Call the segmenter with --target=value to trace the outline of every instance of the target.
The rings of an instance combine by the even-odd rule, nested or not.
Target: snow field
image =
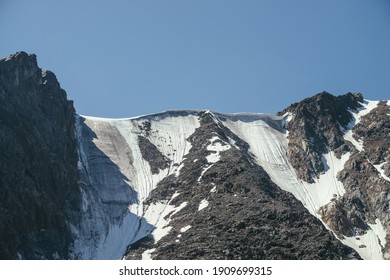
[[[366,234],[358,236],[352,237],[345,237],[340,241],[346,245],[352,248],[359,253],[362,258],[368,260],[383,260],[382,249],[378,235],[373,229],[369,229]],[[378,229],[377,226],[373,228]]]
[[[170,217],[181,210],[189,203],[183,202],[180,206],[176,207],[172,205],[169,205],[169,202],[161,203],[160,202],[155,204],[150,205],[146,211],[145,216],[146,221],[154,226],[154,229],[152,233],[156,243],[163,237],[168,234],[172,227],[168,226],[169,222],[171,221]],[[167,219],[166,217],[169,213],[169,217]]]
[[[313,215],[317,215],[316,211],[319,207],[315,205],[309,192],[310,191],[303,187],[302,182],[297,177],[295,171],[290,164],[287,157],[287,147],[288,143],[284,133],[276,130],[268,125],[265,120],[261,120],[261,119],[250,122],[244,122],[240,120],[232,121],[228,119],[222,123],[239,137],[248,143],[250,147],[249,150],[255,157],[258,164],[264,168],[274,182],[283,189],[294,194],[306,207]]]
[[[185,156],[189,151],[192,145],[186,140],[190,135],[194,133],[195,129],[200,125],[197,116],[190,116],[184,117],[169,117],[153,121],[151,121],[151,131],[147,138],[152,143],[157,147],[162,154],[171,160],[170,167],[164,170],[160,170],[159,174],[152,174],[148,162],[144,160],[138,146],[139,125],[142,125],[143,120],[131,120],[133,124],[130,129],[126,128],[124,121],[120,121],[115,125],[125,138],[132,150],[137,156],[133,164],[135,168],[134,172],[128,176],[130,183],[138,194],[139,198],[139,203],[130,206],[130,211],[139,216],[145,218],[146,222],[154,226],[153,235],[156,242],[169,232],[170,228],[166,226],[170,221],[163,218],[172,211],[175,213],[187,205],[184,203],[177,208],[169,204],[174,197],[169,201],[149,205],[145,213],[144,212],[143,202],[162,179],[171,174],[178,176],[181,168],[183,167],[182,162]],[[141,235],[148,235],[148,230],[139,229]]]
[[[183,203],[178,207],[169,204],[176,194],[168,201],[161,202],[144,207],[143,202],[162,179],[171,174],[179,175],[182,160],[192,146],[186,139],[191,135],[200,124],[197,116],[189,115],[184,117],[180,116],[172,117],[158,118],[151,120],[151,130],[148,136],[142,134],[140,127],[146,119],[110,119],[85,117],[85,125],[97,134],[93,142],[119,169],[124,176],[124,180],[133,190],[136,196],[132,199],[135,203],[128,206],[129,212],[122,217],[121,224],[112,223],[108,225],[100,224],[98,220],[86,219],[83,225],[85,229],[100,233],[94,242],[87,234],[78,233],[79,238],[75,242],[74,250],[81,258],[90,259],[118,259],[122,257],[128,245],[148,235],[152,232],[156,242],[169,232],[169,218],[163,219],[168,214],[174,214],[187,205]],[[152,174],[149,163],[143,159],[141,151],[138,145],[138,135],[143,135],[159,149],[161,153],[171,160],[170,167],[162,170],[157,174]],[[88,157],[82,147],[79,152],[80,156],[79,169],[85,169],[94,188],[102,188],[93,184],[97,181],[88,171]],[[87,202],[98,204],[99,202],[92,201],[91,197],[83,197]],[[113,194],[119,199],[123,194],[118,192]],[[150,256],[150,252],[146,252],[145,257]],[[104,216],[104,212],[95,214]],[[110,174],[104,175],[109,179]],[[104,190],[97,191],[104,194]],[[116,138],[111,135],[118,135]]]
[[[138,126],[145,120],[127,120],[113,121],[113,124],[127,141],[128,145],[132,150],[135,164],[131,165],[132,170],[123,174],[130,179],[130,184],[138,194],[140,202],[145,200],[160,181],[167,176],[174,173],[179,174],[180,170],[180,165],[185,155],[189,152],[191,145],[186,139],[192,134],[199,125],[199,119],[195,116],[188,116],[186,117],[169,117],[155,121],[151,121],[151,132],[147,138],[150,142],[154,144],[162,154],[171,160],[171,164],[169,168],[165,170],[160,170],[159,174],[152,174],[149,163],[143,159],[141,152],[138,146],[138,136],[141,132]],[[137,215],[142,215],[142,211],[137,211]],[[174,165],[179,166],[174,168]]]

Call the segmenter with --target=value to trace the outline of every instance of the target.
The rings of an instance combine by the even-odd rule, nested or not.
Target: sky
[[[74,100],[76,109],[79,114],[102,117],[130,117],[173,109],[207,109],[226,113],[243,112],[276,113],[291,104],[323,91],[338,95],[350,92],[361,92],[365,98],[371,100],[390,99],[390,0],[331,0],[323,1],[301,0],[288,1],[274,0],[85,0],[0,0],[0,58],[21,50],[36,54],[41,68],[53,71],[70,99]]]

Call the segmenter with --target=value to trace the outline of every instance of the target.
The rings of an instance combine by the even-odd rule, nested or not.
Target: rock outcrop
[[[67,100],[66,93],[61,88],[54,74],[49,71],[42,71],[37,65],[35,55],[28,55],[22,51],[0,61],[0,223],[0,259],[67,259],[69,248],[73,238],[69,228],[69,221],[77,222],[78,211],[77,207],[80,203],[80,196],[77,183],[78,176],[76,144],[74,130],[74,116],[75,112],[72,102]]]
[[[321,155],[327,153],[329,149],[335,151],[338,156],[350,150],[343,137],[343,133],[339,126],[346,127],[352,119],[351,111],[357,111],[360,106],[359,102],[363,102],[363,96],[359,93],[354,94],[350,93],[340,96],[334,96],[327,92],[323,92],[290,106],[277,115],[291,114],[291,120],[287,123],[286,128],[289,132],[288,155],[290,161],[292,165],[297,171],[299,178],[308,182],[313,182],[313,178],[318,178],[320,174],[325,171],[325,167],[321,159]]]
[[[345,191],[344,195],[335,198],[330,202],[319,209],[318,214],[327,226],[342,240],[348,237],[359,241],[362,236],[371,235],[373,228],[378,236],[373,237],[381,239],[379,243],[382,256],[386,259],[390,258],[390,236],[387,232],[390,227],[390,217],[388,213],[390,198],[390,180],[389,176],[390,148],[390,108],[386,101],[372,102],[370,109],[360,93],[355,94],[349,93],[342,96],[336,97],[326,93],[322,93],[292,105],[280,113],[280,115],[291,114],[291,119],[286,126],[289,131],[288,155],[292,165],[301,179],[308,182],[313,182],[327,171],[324,164],[323,155],[332,152],[338,157],[346,155],[348,159],[336,175],[334,179],[341,182]],[[361,249],[368,246],[361,244]]]

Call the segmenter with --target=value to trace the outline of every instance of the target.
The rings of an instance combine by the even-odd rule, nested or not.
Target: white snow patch
[[[207,156],[206,158],[209,163],[214,163],[220,160],[220,152],[228,150],[231,148],[231,145],[226,143],[227,142],[222,141],[219,137],[215,136],[211,139],[210,140],[211,143],[208,147],[207,145],[207,150],[210,151],[214,152]]]
[[[142,254],[142,260],[152,260],[151,255],[156,249],[155,248],[151,248],[153,249],[145,250]]]
[[[373,229],[369,229],[366,234],[358,236],[350,237],[345,237],[340,241],[346,245],[356,250],[361,257],[366,260],[383,260],[382,249],[379,238]]]
[[[180,231],[182,233],[183,233],[190,229],[191,227],[191,225],[187,225],[187,226],[181,228]]]
[[[377,165],[373,165],[380,174],[382,177],[383,178],[388,181],[390,182],[390,178],[389,177],[385,175],[383,167],[386,162],[384,162],[382,163]]]
[[[216,191],[216,186],[214,186],[210,191],[210,193],[215,193]]]
[[[199,211],[205,208],[209,205],[209,202],[205,199],[203,199],[200,203],[198,208],[198,212]]]

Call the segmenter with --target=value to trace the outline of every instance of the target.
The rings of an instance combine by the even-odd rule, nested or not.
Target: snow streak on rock
[[[207,161],[210,163],[214,163],[220,160],[220,156],[219,153],[223,151],[225,151],[231,148],[230,144],[227,144],[220,139],[220,138],[216,136],[211,139],[210,140],[211,144],[207,147],[207,150],[212,152],[211,154],[206,157]]]
[[[294,194],[295,197],[299,199],[312,214],[318,217],[319,216],[317,212],[320,207],[330,202],[332,198],[342,195],[345,191],[341,183],[336,178],[337,172],[342,169],[343,165],[348,158],[348,155],[344,155],[341,159],[337,159],[331,151],[323,156],[323,162],[327,167],[327,171],[321,175],[319,179],[315,179],[315,183],[311,184],[298,179],[295,171],[288,161],[287,152],[287,146],[288,142],[285,132],[273,128],[265,120],[258,120],[251,122],[243,122],[241,121],[233,122],[229,120],[223,123],[228,127],[236,134],[250,145],[249,151],[254,155],[258,164],[264,168],[271,178],[278,186],[287,191]],[[273,122],[281,122],[284,120],[275,118]]]
[[[362,102],[362,107],[356,112],[350,111],[353,117],[351,121],[348,125],[346,129],[341,128],[344,132],[344,139],[350,141],[355,147],[359,152],[363,151],[363,143],[361,139],[356,139],[352,131],[353,127],[359,123],[362,117],[363,117],[372,111],[378,105],[379,101],[373,101],[365,100],[363,104]]]
[[[386,163],[387,162],[383,162],[383,163],[377,165],[373,165],[380,174],[382,178],[390,182],[390,177],[386,176],[385,172],[383,168]]]

